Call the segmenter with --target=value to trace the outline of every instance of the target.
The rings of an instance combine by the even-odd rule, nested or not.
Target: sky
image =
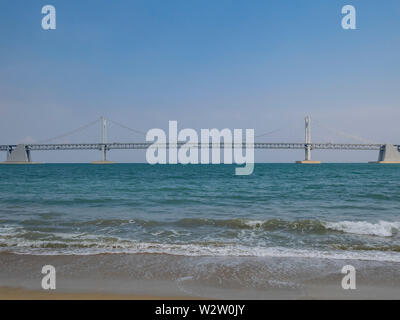
[[[44,141],[71,131],[104,116],[109,119],[108,142],[143,142],[144,136],[115,125],[115,122],[142,132],[155,128],[167,129],[169,120],[177,120],[179,129],[224,128],[254,128],[256,135],[276,131],[256,140],[268,142],[302,142],[304,138],[304,116],[311,115],[312,142],[336,142],[359,143],[365,141],[400,144],[400,16],[400,2],[396,0],[328,0],[241,1],[237,0],[155,0],[119,1],[2,0],[0,14],[0,144],[32,143]],[[87,162],[100,159],[100,151],[46,152],[32,152],[32,160],[46,162]],[[313,159],[328,162],[360,162],[377,160],[378,152],[362,151],[322,151],[313,151]],[[303,159],[303,150],[264,150],[256,152],[256,162],[290,162]],[[95,124],[80,132],[50,141],[54,143],[101,142],[100,124]],[[109,152],[109,159],[119,162],[145,162],[145,151],[123,150]],[[56,30],[42,30],[42,7],[49,4],[56,8]],[[341,25],[343,6],[349,4],[356,8],[356,30],[344,30]],[[6,160],[4,151],[0,156],[0,161]]]

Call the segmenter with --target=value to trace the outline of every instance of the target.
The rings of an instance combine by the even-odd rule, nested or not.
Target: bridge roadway
[[[120,149],[146,149],[153,145],[161,148],[163,147],[168,148],[170,147],[168,143],[165,144],[148,142],[144,142],[142,143],[87,143],[65,144],[26,144],[25,149],[32,151],[41,151],[64,150],[103,150],[105,146],[105,150]],[[253,145],[254,149],[303,149],[309,146],[313,150],[322,149],[345,150],[380,150],[385,145],[381,144],[353,144],[331,143],[312,143],[308,144],[302,143],[290,143],[284,142],[280,143],[256,142]],[[204,148],[224,148],[224,143],[211,144],[193,143],[177,142],[179,147],[186,144],[188,146]],[[0,145],[0,151],[10,151],[15,149],[16,145]],[[241,146],[246,149],[246,144],[244,143],[240,144],[234,143],[233,146]],[[252,145],[247,145],[248,149]],[[399,144],[394,146],[398,148]]]

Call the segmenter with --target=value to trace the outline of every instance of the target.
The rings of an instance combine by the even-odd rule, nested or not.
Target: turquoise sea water
[[[299,165],[293,164],[256,164],[254,172],[251,176],[234,176],[234,165],[173,165],[121,164],[108,165],[74,164],[24,165],[0,165],[0,251],[7,252],[47,255],[62,254],[88,255],[102,253],[160,253],[184,256],[198,256],[313,257],[400,262],[400,167],[396,165],[346,164]]]

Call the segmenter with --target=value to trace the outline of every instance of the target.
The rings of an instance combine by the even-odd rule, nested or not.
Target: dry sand
[[[195,299],[190,297],[155,296],[138,295],[126,294],[97,293],[76,293],[49,291],[27,290],[19,288],[0,287],[0,300],[182,300]]]

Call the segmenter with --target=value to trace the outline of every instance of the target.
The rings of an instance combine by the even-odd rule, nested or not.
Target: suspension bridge
[[[107,143],[107,119],[102,117],[86,125],[74,130],[41,143],[25,144],[14,144],[0,145],[0,151],[5,151],[7,155],[6,161],[0,163],[3,164],[33,164],[31,157],[31,151],[48,151],[71,150],[99,150],[101,153],[101,160],[92,162],[95,164],[106,164],[114,162],[107,160],[107,152],[116,149],[146,149],[153,145],[153,142],[111,143]],[[311,151],[320,149],[323,150],[375,150],[379,152],[377,161],[371,161],[374,163],[400,163],[400,145],[373,143],[315,143],[311,142],[311,133],[310,135],[311,119],[309,115],[305,119],[305,139],[303,143],[293,142],[256,142],[250,143],[246,141],[241,144],[242,148],[267,149],[303,149],[305,153],[304,160],[296,161],[296,163],[309,164],[317,164],[321,161],[316,161],[311,159]],[[62,138],[77,132],[101,121],[101,142],[97,143],[44,143],[46,142]],[[186,144],[185,142],[179,142],[173,145],[166,143],[161,146],[166,148],[179,147]],[[110,120],[115,124],[139,134],[145,135],[147,134]],[[196,143],[197,148],[214,148],[217,146],[212,144]],[[217,145],[218,148],[223,148],[226,144],[223,142]],[[276,131],[270,132],[255,137],[260,137]]]

